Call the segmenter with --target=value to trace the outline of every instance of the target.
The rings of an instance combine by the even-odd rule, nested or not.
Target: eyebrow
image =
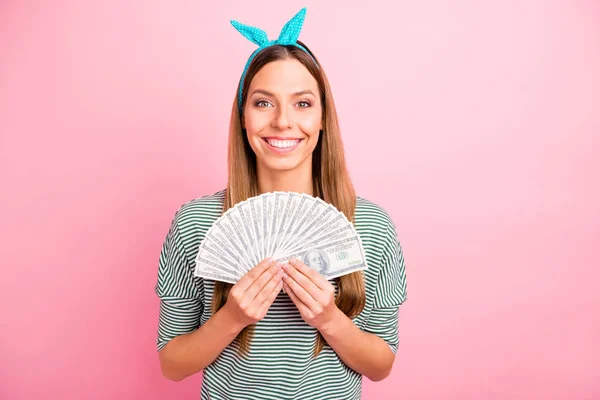
[[[262,94],[267,96],[276,97],[273,93],[263,89],[257,89],[252,92],[251,96],[257,94]],[[314,97],[316,97],[314,94],[311,90],[307,89],[308,90],[304,90],[293,93],[292,96],[295,97],[301,96],[306,94],[310,94]]]

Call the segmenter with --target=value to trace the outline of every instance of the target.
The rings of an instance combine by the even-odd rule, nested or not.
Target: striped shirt
[[[280,293],[270,308],[265,318],[257,323],[247,357],[237,356],[237,342],[232,343],[203,371],[201,399],[321,399],[361,399],[362,376],[344,364],[334,351],[327,344],[317,357],[313,357],[317,334],[317,330],[305,323],[288,295]],[[209,228],[222,213],[225,190],[193,200],[183,205],[176,213],[159,256],[158,277],[155,291],[160,300],[160,309],[157,342],[157,350],[162,349],[173,337],[194,331],[211,317],[211,305],[214,281],[194,277],[195,261],[199,246]],[[385,210],[364,198],[356,197],[355,226],[363,242],[368,268],[364,271],[366,295],[366,304],[362,312],[352,320],[359,329],[380,336],[396,354],[398,346],[398,311],[406,296],[406,286],[404,260],[393,222]]]

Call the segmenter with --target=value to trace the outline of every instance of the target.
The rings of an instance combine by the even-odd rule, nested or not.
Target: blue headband
[[[251,55],[248,60],[243,71],[240,81],[238,99],[238,106],[241,110],[242,102],[242,87],[248,69],[251,62],[259,52],[268,47],[276,45],[292,45],[301,49],[310,55],[307,49],[297,43],[298,38],[305,18],[306,8],[302,8],[293,18],[288,21],[282,29],[278,39],[269,41],[266,32],[261,29],[243,24],[231,19],[231,23],[245,38],[260,46]]]

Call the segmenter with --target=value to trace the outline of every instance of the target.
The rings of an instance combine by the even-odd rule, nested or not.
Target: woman
[[[304,17],[304,8],[284,28],[278,40],[269,42],[263,31],[231,21],[235,28],[260,46],[248,61],[241,78],[231,116],[228,159],[228,182],[225,190],[187,202],[176,214],[161,252],[156,292],[160,299],[160,317],[157,343],[162,371],[167,378],[177,381],[203,370],[202,399],[360,399],[362,374],[376,382],[390,374],[398,344],[398,307],[405,299],[404,261],[393,223],[386,212],[374,203],[356,195],[347,172],[333,98],[323,69],[313,54],[297,39]],[[368,268],[329,281],[298,259],[282,265],[269,259],[263,260],[234,285],[194,277],[194,262],[200,243],[213,222],[226,210],[249,197],[272,191],[291,191],[319,197],[335,206],[353,221],[364,245]]]

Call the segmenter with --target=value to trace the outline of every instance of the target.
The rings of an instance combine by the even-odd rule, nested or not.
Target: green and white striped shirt
[[[270,308],[265,318],[257,323],[248,356],[238,357],[236,343],[231,344],[204,370],[201,399],[292,399],[296,400],[307,399],[360,399],[362,387],[362,376],[344,364],[334,351],[327,344],[317,357],[313,357],[317,331],[304,322],[292,301],[285,293],[280,293]],[[195,330],[210,318],[214,282],[194,277],[194,261],[200,244],[209,228],[221,214],[225,190],[190,201],[183,205],[176,213],[160,254],[157,281],[155,291],[160,300],[160,310],[157,343],[158,350],[162,349],[172,338]],[[364,198],[357,197],[355,226],[363,242],[368,268],[365,272],[366,304],[363,311],[353,321],[361,330],[377,335],[387,342],[395,354],[398,347],[398,311],[406,296],[406,286],[404,260],[393,222],[385,210]]]

